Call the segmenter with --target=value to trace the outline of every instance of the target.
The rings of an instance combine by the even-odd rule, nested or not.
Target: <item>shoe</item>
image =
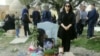
[[[97,37],[92,37],[93,39]]]
[[[15,38],[19,38],[19,36],[15,36]]]
[[[26,36],[29,37],[29,35]]]
[[[95,37],[90,37],[89,39],[91,40],[97,38]]]
[[[87,39],[89,39],[93,37],[87,36]]]
[[[28,38],[30,36],[28,35],[24,37]]]

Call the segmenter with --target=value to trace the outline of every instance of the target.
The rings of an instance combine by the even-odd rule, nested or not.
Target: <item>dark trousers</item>
[[[35,26],[37,26],[37,23],[39,23],[35,20],[33,21]]]
[[[28,35],[30,35],[29,24],[30,23],[24,23],[24,33],[26,37],[28,32]]]
[[[93,23],[88,23],[88,27],[87,36],[89,37],[93,37],[94,33],[94,28],[95,24]]]
[[[70,47],[71,41],[67,39],[62,39],[62,45],[64,49],[64,52],[69,52],[70,51]]]
[[[83,33],[84,25],[83,25],[81,20],[77,23],[76,28],[77,26],[77,34],[81,35]]]
[[[37,26],[37,24],[42,20],[33,20],[33,25]]]

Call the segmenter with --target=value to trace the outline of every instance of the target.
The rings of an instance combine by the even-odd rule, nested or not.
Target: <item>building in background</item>
[[[0,20],[5,18],[5,16],[7,13],[9,9],[9,6],[7,5],[0,5]]]

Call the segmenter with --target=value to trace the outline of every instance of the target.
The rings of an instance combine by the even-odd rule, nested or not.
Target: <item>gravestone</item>
[[[100,32],[100,27],[96,27],[93,29],[97,32]]]
[[[46,22],[42,22],[37,24],[37,28],[39,28],[44,29],[49,39],[50,38],[55,38],[53,39],[57,40],[57,35],[58,29],[58,25],[47,21]]]

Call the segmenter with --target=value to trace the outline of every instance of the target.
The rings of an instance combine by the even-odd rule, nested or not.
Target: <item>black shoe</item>
[[[92,37],[88,36],[87,35],[87,39],[90,39]]]

